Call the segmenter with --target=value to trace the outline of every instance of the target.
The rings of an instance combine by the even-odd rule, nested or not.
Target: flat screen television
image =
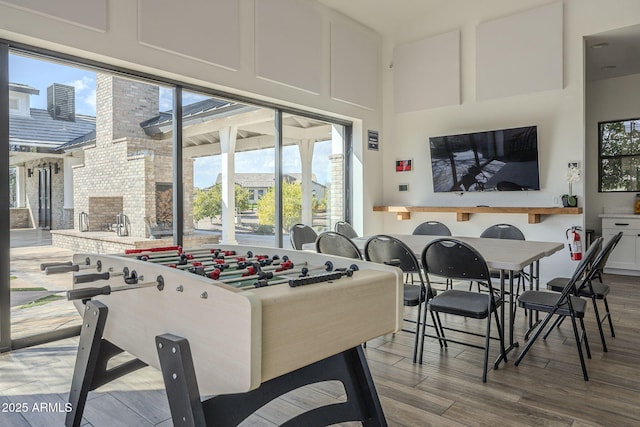
[[[516,191],[540,190],[539,179],[537,132],[537,126],[523,127],[455,135],[429,137],[434,192]]]

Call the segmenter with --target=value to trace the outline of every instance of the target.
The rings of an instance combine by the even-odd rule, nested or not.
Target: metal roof
[[[54,152],[62,145],[81,139],[85,142],[88,135],[95,135],[96,117],[84,115],[75,115],[75,121],[55,120],[46,110],[31,108],[31,116],[9,115],[9,137],[12,150],[17,151],[23,151],[28,147],[36,147],[39,152]]]

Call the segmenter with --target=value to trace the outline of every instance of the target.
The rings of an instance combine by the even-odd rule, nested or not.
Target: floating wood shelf
[[[533,224],[540,223],[542,215],[574,215],[581,214],[583,210],[579,207],[490,207],[486,206],[468,207],[448,207],[426,206],[374,206],[372,211],[381,212],[390,212],[397,213],[397,220],[410,220],[412,212],[447,212],[456,213],[456,217],[458,222],[469,220],[472,213],[522,213],[528,215],[528,223]]]

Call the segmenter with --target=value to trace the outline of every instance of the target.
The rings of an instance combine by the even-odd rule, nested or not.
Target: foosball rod
[[[192,266],[224,266],[220,269],[227,269],[238,265],[252,263],[260,263],[262,267],[269,265],[277,265],[286,260],[286,256],[281,260],[278,258],[256,258],[258,257],[250,258],[239,257],[234,261],[226,262],[226,259],[218,258],[210,259],[210,257],[194,258],[182,260],[178,263],[161,263],[164,265],[182,269],[186,269]],[[194,265],[194,263],[198,263],[198,265]]]
[[[278,277],[287,275],[302,274],[307,274],[311,271],[316,271],[318,270],[331,271],[326,264],[322,266],[305,267],[297,269],[283,270],[278,272],[261,270],[261,272],[266,274],[256,274],[240,277],[218,279],[223,283],[227,284],[240,282],[253,280],[258,279],[263,279],[265,275],[267,276],[266,279],[270,279]]]
[[[179,258],[182,260],[183,256],[190,260],[211,259],[236,260],[243,258],[246,260],[268,259],[273,258],[266,255],[255,255],[250,251],[245,254],[237,254],[228,256],[217,254],[212,250],[196,250],[194,251],[185,251],[181,253],[173,254],[168,254],[160,256],[149,256],[145,254],[137,256],[138,259],[155,263],[161,263],[170,262]]]
[[[339,269],[335,271],[315,276],[307,276],[295,278],[283,279],[277,280],[270,282],[267,280],[260,280],[254,284],[256,288],[283,284],[288,283],[290,287],[296,287],[319,283],[340,279],[344,276],[351,277],[356,270],[357,272],[357,265],[355,269]]]
[[[249,269],[259,270],[252,266],[248,266],[244,269],[238,270],[231,270],[227,271],[226,269],[223,271],[219,269],[215,268],[203,268],[203,273],[207,274],[208,272],[208,277],[212,278],[216,280],[222,277],[236,276],[244,274],[246,277],[255,274]],[[289,264],[282,263],[276,264],[269,267],[259,267],[260,271],[267,272],[273,272],[286,271],[291,270],[294,266],[293,262]],[[303,262],[298,265],[306,266],[308,262]],[[220,272],[216,274],[214,271],[219,270]],[[194,266],[191,268],[197,268],[200,266]]]
[[[164,288],[164,280],[162,276],[158,276],[155,281],[146,282],[129,285],[126,285],[114,287],[108,285],[103,287],[90,287],[71,290],[67,291],[67,300],[75,300],[79,299],[86,300],[90,299],[95,296],[102,295],[108,295],[114,292],[129,290],[133,290],[142,288],[155,287],[161,292]]]
[[[73,264],[72,262],[58,263],[45,263],[40,265],[42,271],[43,269],[46,275],[53,274],[57,274],[69,272],[77,272],[81,270],[92,269],[101,269],[101,263],[91,264],[89,259],[87,258],[84,264]]]

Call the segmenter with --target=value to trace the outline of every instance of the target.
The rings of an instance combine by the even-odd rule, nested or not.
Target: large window
[[[9,161],[4,167],[6,194],[10,207],[7,219],[2,213],[3,235],[10,234],[10,245],[0,255],[10,262],[0,270],[12,279],[0,283],[0,301],[0,347],[31,345],[43,340],[56,339],[80,329],[80,317],[65,295],[72,282],[70,274],[46,276],[38,267],[42,263],[68,262],[74,253],[122,253],[128,248],[179,244],[189,248],[216,241],[254,246],[288,246],[288,227],[293,219],[310,223],[320,231],[330,229],[337,220],[349,221],[344,153],[349,153],[348,124],[319,116],[212,93],[206,88],[184,86],[180,83],[118,69],[68,56],[54,60],[56,52],[37,57],[25,45],[14,51],[3,46],[0,63],[8,66],[9,75],[0,77],[9,92],[0,109],[9,122],[8,137],[3,138]],[[293,198],[294,212],[285,211],[290,201],[286,193],[290,186],[298,191]]]
[[[603,122],[599,122],[599,192],[635,192],[640,191],[640,118],[633,119]]]

